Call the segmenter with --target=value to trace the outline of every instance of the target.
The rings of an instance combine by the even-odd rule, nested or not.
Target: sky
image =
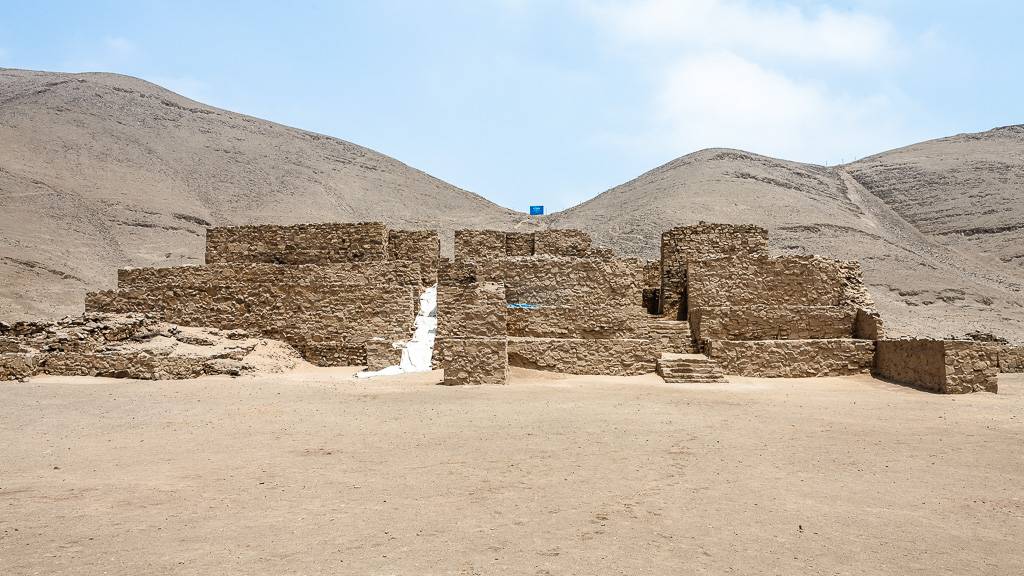
[[[105,71],[137,76],[212,105],[344,139],[378,151],[517,211],[539,203],[554,211],[571,206],[675,158],[707,147],[727,147],[816,164],[837,164],[923,140],[1024,122],[1024,2],[873,0],[839,2],[726,0],[479,0],[288,2],[0,1],[0,67],[72,72]]]

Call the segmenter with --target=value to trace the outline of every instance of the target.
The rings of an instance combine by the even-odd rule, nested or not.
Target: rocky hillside
[[[878,305],[895,333],[943,336],[981,329],[1024,342],[1024,128],[1018,126],[922,143],[834,168],[778,160],[736,150],[711,149],[684,156],[568,210],[537,220],[513,212],[373,151],[340,140],[209,107],[135,78],[106,74],[61,74],[0,69],[0,308],[0,319],[52,316],[81,311],[84,291],[113,286],[116,267],[197,263],[203,258],[204,228],[209,225],[381,220],[393,226],[432,227],[446,232],[459,227],[579,227],[622,254],[656,257],[661,230],[699,221],[750,222],[770,228],[775,253],[817,254],[861,260]]]
[[[382,220],[394,226],[431,227],[446,230],[468,226],[512,227],[520,215],[376,152],[351,143],[203,105],[139,79],[111,74],[63,74],[0,69],[0,279],[0,319],[54,316],[81,311],[84,291],[113,286],[117,267],[201,263],[206,225]]]
[[[1017,340],[1024,340],[1024,276],[1017,267],[979,253],[981,243],[953,242],[927,228],[920,230],[918,221],[876,190],[870,190],[857,178],[865,173],[852,167],[831,168],[778,160],[736,150],[712,149],[681,157],[575,207],[551,216],[549,225],[589,230],[599,242],[633,255],[656,257],[658,232],[673,225],[702,221],[755,223],[769,228],[775,254],[818,254],[862,261],[867,281],[883,315],[895,334],[960,335],[976,330],[992,332]],[[960,185],[961,202],[946,204],[943,209],[952,228],[967,230],[977,228],[969,223],[991,208],[979,208],[981,196],[990,207],[1011,202],[1015,194],[1007,187],[1006,198],[987,198],[984,185],[976,188],[967,177]],[[1024,178],[1017,176],[1016,221],[1022,221],[1020,186]],[[882,154],[873,161],[884,163]],[[1024,166],[1018,159],[1017,170]]]

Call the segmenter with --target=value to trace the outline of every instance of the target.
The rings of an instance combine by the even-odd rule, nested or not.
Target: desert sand
[[[508,387],[439,387],[440,372],[363,381],[351,378],[354,369],[305,369],[285,374],[152,382],[88,378],[39,377],[23,383],[4,383],[0,414],[0,570],[2,574],[921,574],[1019,575],[1024,571],[1024,376],[1002,375],[999,395],[938,396],[862,376],[797,380],[733,378],[728,385],[667,385],[654,375],[632,378],[569,376],[514,370]]]

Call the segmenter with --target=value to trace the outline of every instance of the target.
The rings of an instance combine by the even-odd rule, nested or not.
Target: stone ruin
[[[320,366],[368,366],[372,371],[399,363],[400,344],[410,336],[421,295],[437,285],[437,325],[432,364],[444,370],[444,385],[506,383],[509,366],[569,373],[625,376],[657,372],[668,382],[723,382],[726,375],[765,377],[836,376],[871,372],[888,379],[939,392],[994,391],[997,370],[1021,370],[1022,350],[978,342],[885,340],[883,324],[862,281],[859,263],[812,256],[770,256],[767,230],[751,225],[702,224],[673,228],[662,235],[660,261],[616,257],[610,249],[593,246],[587,233],[566,229],[532,231],[458,230],[453,259],[441,258],[438,233],[427,230],[393,230],[373,222],[208,228],[205,265],[119,270],[117,289],[87,294],[87,313],[143,314],[148,321],[247,333],[288,343],[306,360]],[[0,363],[0,377],[21,374],[3,366],[14,363],[6,349]],[[144,370],[144,374],[179,374],[173,371]],[[60,373],[59,363],[53,362],[48,373]]]

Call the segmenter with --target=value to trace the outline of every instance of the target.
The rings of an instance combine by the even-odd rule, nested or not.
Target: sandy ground
[[[435,386],[440,373],[356,382],[348,369],[323,369],[282,375],[169,382],[50,377],[0,385],[0,574],[987,574],[1024,574],[1024,376],[1003,376],[1000,395],[938,396],[861,377],[800,380],[736,379],[729,385],[668,385],[656,378],[563,377],[517,370],[509,387],[451,388]]]

